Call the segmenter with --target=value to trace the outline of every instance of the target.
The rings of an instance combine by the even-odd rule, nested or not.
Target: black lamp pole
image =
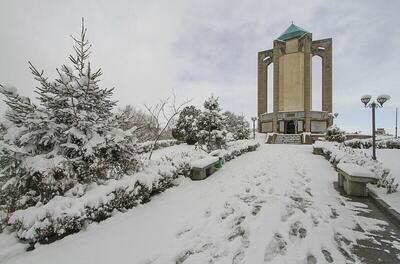
[[[370,103],[372,96],[368,95],[365,95],[361,97],[362,104],[363,103],[366,108],[371,108],[372,110],[372,148],[373,146],[372,155],[372,159],[376,161],[376,138],[375,117],[375,109],[378,108],[382,108],[384,103],[390,99],[390,95],[381,95],[377,97],[377,104],[374,100]]]
[[[372,145],[373,145],[372,156],[373,160],[376,160],[376,137],[375,132],[376,134],[375,123],[375,110],[377,106],[378,105],[374,102],[371,103],[372,113]]]

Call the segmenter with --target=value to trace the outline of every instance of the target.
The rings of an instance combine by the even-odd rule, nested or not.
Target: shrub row
[[[16,211],[5,218],[3,222],[3,226],[16,234],[16,236],[22,240],[33,244],[37,242],[44,243],[50,243],[65,236],[79,231],[83,229],[92,222],[99,222],[110,217],[117,211],[124,211],[131,208],[148,201],[152,195],[159,193],[174,185],[174,179],[181,176],[188,176],[190,173],[190,162],[208,156],[204,152],[198,151],[189,153],[184,152],[172,157],[166,157],[158,161],[153,161],[142,171],[130,176],[125,176],[118,180],[110,180],[104,185],[94,185],[88,187],[84,192],[77,190],[74,195],[64,196],[57,196],[45,204],[37,204],[36,206],[21,210]],[[231,144],[231,147],[226,150],[221,151],[221,155],[228,161],[235,157],[247,152],[256,150],[259,145],[255,143],[251,143],[243,141],[236,144]],[[70,194],[75,192],[71,190]]]
[[[227,149],[215,150],[210,153],[210,155],[215,156],[221,158],[226,161],[230,161],[236,157],[248,152],[254,151],[261,145],[258,143],[253,141],[247,140],[237,140],[239,141],[228,142],[227,145]]]
[[[378,138],[376,142],[376,147],[380,149],[400,149],[400,139],[390,138],[386,138],[380,139]],[[371,147],[372,147],[372,140],[373,139],[370,138],[366,139],[356,139],[348,140],[344,142],[344,145],[352,148],[361,149],[367,149]]]
[[[158,140],[155,146],[154,145],[154,150],[160,149],[180,144],[181,142],[177,140]],[[146,153],[150,151],[154,141],[145,141],[147,142],[139,143],[137,144],[138,148],[138,154]]]
[[[371,156],[364,151],[360,149],[354,149],[350,147],[343,144],[331,142],[327,142],[317,141],[314,145],[314,147],[322,148],[325,158],[336,167],[339,162],[350,163],[356,164],[365,168],[366,168],[375,174],[379,179],[376,187],[381,187],[386,188],[388,193],[396,192],[398,188],[398,184],[394,182],[396,181],[390,176],[390,171],[388,168],[384,168],[383,164],[377,160],[373,160]]]

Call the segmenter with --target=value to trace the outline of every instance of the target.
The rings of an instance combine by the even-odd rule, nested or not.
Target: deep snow
[[[180,185],[152,198],[151,202],[132,209],[125,213],[120,213],[98,224],[93,224],[85,231],[72,235],[48,245],[40,245],[32,252],[25,252],[11,241],[8,246],[0,250],[0,256],[7,250],[14,249],[6,263],[99,263],[158,263],[308,263],[323,263],[327,260],[345,264],[346,258],[357,260],[350,250],[352,244],[357,243],[357,239],[367,238],[365,233],[353,230],[357,225],[367,231],[380,230],[385,223],[381,221],[360,216],[357,211],[367,210],[363,204],[354,203],[339,195],[332,185],[338,175],[331,166],[323,157],[312,155],[311,146],[277,145],[262,145],[259,151],[248,153],[228,163],[220,170],[205,180],[193,182],[188,179],[180,179]],[[343,238],[350,241],[349,245],[343,242]],[[4,235],[0,236],[0,241],[4,241]],[[168,153],[168,149],[163,149],[163,153]]]

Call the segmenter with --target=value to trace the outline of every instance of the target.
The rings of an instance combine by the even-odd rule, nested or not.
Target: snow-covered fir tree
[[[188,106],[184,108],[180,114],[175,127],[172,132],[173,137],[178,140],[183,141],[190,145],[197,143],[198,139],[199,127],[198,129],[199,118],[201,114],[201,110],[197,109],[194,105]]]
[[[126,173],[132,173],[137,169],[136,150],[134,128],[124,131],[118,127],[112,113],[115,103],[111,98],[114,89],[100,88],[99,83],[99,78],[102,74],[100,70],[93,71],[89,61],[90,50],[91,46],[86,38],[86,30],[82,20],[82,30],[79,38],[73,38],[75,42],[74,50],[75,54],[69,57],[73,67],[62,65],[58,71],[58,78],[52,82],[48,80],[43,71],[38,71],[30,62],[30,68],[39,85],[36,89],[38,96],[39,105],[33,104],[30,99],[19,95],[14,87],[6,85],[0,85],[0,92],[6,96],[5,102],[10,108],[6,117],[13,125],[5,134],[0,143],[0,165],[3,185],[0,194],[0,203],[4,206],[3,210],[10,211],[47,201],[56,195],[61,195],[78,183],[83,184],[102,181],[111,178],[117,178]]]
[[[328,127],[327,131],[325,134],[325,139],[328,141],[333,141],[338,142],[340,143],[345,141],[346,140],[346,136],[344,131],[343,131],[338,127],[335,125],[331,125],[333,126]]]
[[[206,150],[210,152],[211,151],[216,149],[220,149],[225,146],[226,140],[226,136],[227,132],[225,128],[225,124],[224,117],[221,113],[221,109],[219,105],[218,99],[212,95],[204,103],[204,110],[201,114],[199,120],[198,126],[199,132],[198,139],[198,143],[206,147]]]
[[[225,116],[226,130],[227,130],[229,134],[231,134],[234,140],[238,140],[247,139],[249,138],[250,130],[250,125],[248,121],[242,116],[237,115],[234,113],[229,111],[225,111],[223,115]]]

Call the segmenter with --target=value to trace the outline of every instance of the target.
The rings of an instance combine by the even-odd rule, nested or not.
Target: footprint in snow
[[[264,257],[264,262],[269,262],[273,260],[278,254],[283,255],[286,253],[287,249],[287,243],[283,238],[281,234],[277,233],[275,233],[274,237],[267,246],[265,250]]]
[[[295,194],[292,194],[290,197],[294,202],[293,206],[299,209],[304,213],[306,213],[307,210],[305,209],[308,207],[312,204],[312,202],[308,200],[303,197],[299,196]]]
[[[281,216],[281,220],[284,222],[291,216],[295,213],[295,211],[293,207],[289,205],[287,205],[284,212]]]
[[[317,263],[317,259],[314,257],[316,256],[310,255],[308,256],[307,257],[307,264],[316,264]]]
[[[228,236],[228,241],[232,241],[237,238],[240,237],[244,237],[246,232],[245,231],[243,227],[239,225],[240,226],[238,226],[234,229],[233,233]]]
[[[229,216],[233,214],[235,211],[232,207],[231,208],[229,204],[229,206],[224,208],[226,209],[221,215],[221,219],[224,220]]]
[[[175,261],[176,264],[180,264],[185,262],[189,257],[195,254],[197,254],[203,252],[208,249],[212,246],[212,243],[204,243],[200,248],[196,249],[191,249],[183,251],[182,253],[178,255]]]
[[[331,208],[331,213],[330,217],[333,219],[337,218],[339,215],[340,214],[338,214],[336,209],[331,207],[330,210]]]
[[[180,237],[188,232],[190,232],[192,229],[192,227],[188,228],[184,228],[181,230],[179,230],[176,234],[177,237]]]
[[[242,216],[235,218],[234,223],[236,226],[241,224],[245,219],[246,217],[242,215]]]
[[[306,193],[310,196],[312,197],[313,196],[311,190],[311,189],[312,188],[308,187],[304,190],[305,192]]]
[[[253,208],[252,212],[251,212],[254,216],[258,214],[262,207],[261,205],[257,204],[258,205],[254,205]]]
[[[331,253],[327,250],[326,249],[322,249],[321,252],[323,253],[325,260],[329,263],[333,263],[333,261],[334,261],[332,256]]]
[[[316,218],[318,217],[315,217],[313,214],[311,215],[314,226],[317,227],[319,224],[320,221],[321,220],[317,219],[321,217]]]
[[[297,221],[291,225],[289,231],[289,235],[293,237],[295,237],[299,236],[301,238],[305,238],[307,234],[307,230],[305,229],[300,221]]]
[[[257,196],[253,195],[242,195],[244,196],[239,196],[239,197],[243,202],[248,203],[252,202],[257,199]]]
[[[242,260],[243,262],[244,256],[244,252],[245,251],[241,250],[237,252],[234,256],[232,260],[232,264],[238,264],[243,263]]]

